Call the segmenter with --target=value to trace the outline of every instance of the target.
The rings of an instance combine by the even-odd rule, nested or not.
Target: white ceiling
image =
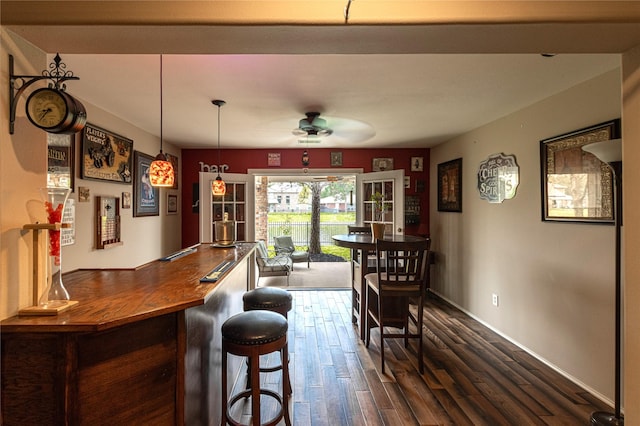
[[[292,132],[306,111],[320,111],[334,133],[315,146],[338,148],[391,147],[421,147],[432,146],[487,123],[619,66],[617,55],[562,55],[546,58],[536,54],[448,55],[163,55],[163,140],[185,147],[214,147],[217,140],[217,108],[210,103],[214,99],[224,99],[227,103],[221,110],[221,146],[226,147],[253,148],[293,148],[301,146]],[[85,55],[63,54],[63,61],[81,80],[67,83],[70,93],[154,134],[160,132],[159,55]]]
[[[620,53],[640,43],[640,25],[633,23],[445,25],[371,26],[146,26],[18,25],[6,27],[52,56],[57,52],[80,80],[67,82],[68,92],[84,101],[94,104],[152,134],[160,134],[160,53],[163,53],[164,140],[185,148],[216,147],[217,111],[210,100],[223,99],[228,103],[221,110],[221,147],[226,148],[293,148],[301,146],[291,132],[306,111],[319,111],[335,133],[313,147],[360,148],[427,147],[436,145],[601,74],[620,67]],[[561,52],[553,57],[542,57],[539,52]]]

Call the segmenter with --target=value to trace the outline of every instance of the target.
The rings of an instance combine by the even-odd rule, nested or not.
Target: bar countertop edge
[[[122,270],[79,270],[63,275],[63,282],[70,294],[72,300],[78,301],[78,304],[56,315],[46,316],[16,315],[0,321],[1,333],[24,332],[42,333],[47,332],[63,333],[68,332],[92,332],[104,330],[202,305],[228,279],[238,279],[234,274],[241,264],[246,264],[256,244],[252,242],[237,242],[233,247],[219,248],[207,243],[200,244],[193,253],[171,261],[156,260],[139,268]],[[223,262],[233,261],[234,265],[216,282],[200,282],[202,278]],[[241,278],[247,279],[246,275]]]

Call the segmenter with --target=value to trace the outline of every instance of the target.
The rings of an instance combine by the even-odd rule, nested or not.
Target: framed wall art
[[[542,221],[549,221],[605,223],[614,224],[613,181],[609,166],[590,153],[583,151],[582,147],[591,143],[620,138],[620,120],[616,119],[540,141],[542,212]]]
[[[121,198],[122,202],[121,201],[122,207],[122,209],[130,209],[131,207],[131,193],[129,192],[122,192]]]
[[[393,170],[394,168],[394,162],[393,158],[373,158],[372,165],[372,171],[376,172],[379,171]]]
[[[423,170],[423,162],[424,158],[422,157],[411,157],[411,171],[414,172],[422,172]]]
[[[438,199],[437,204],[437,210],[445,212],[462,212],[462,157],[451,161],[438,164],[437,169],[437,195]]]
[[[82,132],[81,178],[107,181],[124,184],[130,184],[132,181],[132,163],[133,141],[88,123],[87,123]]]
[[[90,201],[90,189],[89,187],[79,186],[78,189],[78,202],[82,202],[81,203]]]
[[[47,187],[56,187],[69,188],[74,193],[75,159],[75,134],[59,134],[47,133],[48,153]]]
[[[167,213],[168,215],[172,215],[177,214],[178,210],[178,195],[176,194],[167,194]]]
[[[281,157],[280,153],[268,153],[267,156],[268,162],[268,166],[273,167],[279,167],[281,164]]]
[[[330,155],[330,165],[333,167],[341,167],[343,163],[342,160],[342,152],[331,152]]]
[[[159,216],[159,188],[151,186],[149,178],[149,167],[154,158],[151,156],[134,150],[134,202],[133,217],[150,216]]]

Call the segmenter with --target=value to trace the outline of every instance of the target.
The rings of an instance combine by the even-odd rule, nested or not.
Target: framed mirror
[[[592,154],[582,150],[582,147],[591,143],[612,140],[620,137],[620,118],[540,141],[541,177],[542,211],[542,221],[582,222],[614,224],[613,184],[611,169]]]
[[[47,133],[48,153],[47,186],[52,187],[70,188],[72,192],[74,191],[75,155],[75,134],[57,134]]]

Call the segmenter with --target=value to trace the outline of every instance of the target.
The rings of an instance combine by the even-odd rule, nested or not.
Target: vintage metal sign
[[[507,199],[515,197],[518,184],[519,184],[519,169],[514,155],[505,155],[501,153],[492,155],[480,164],[478,172],[478,189],[481,199],[484,199],[491,203],[500,203]]]

